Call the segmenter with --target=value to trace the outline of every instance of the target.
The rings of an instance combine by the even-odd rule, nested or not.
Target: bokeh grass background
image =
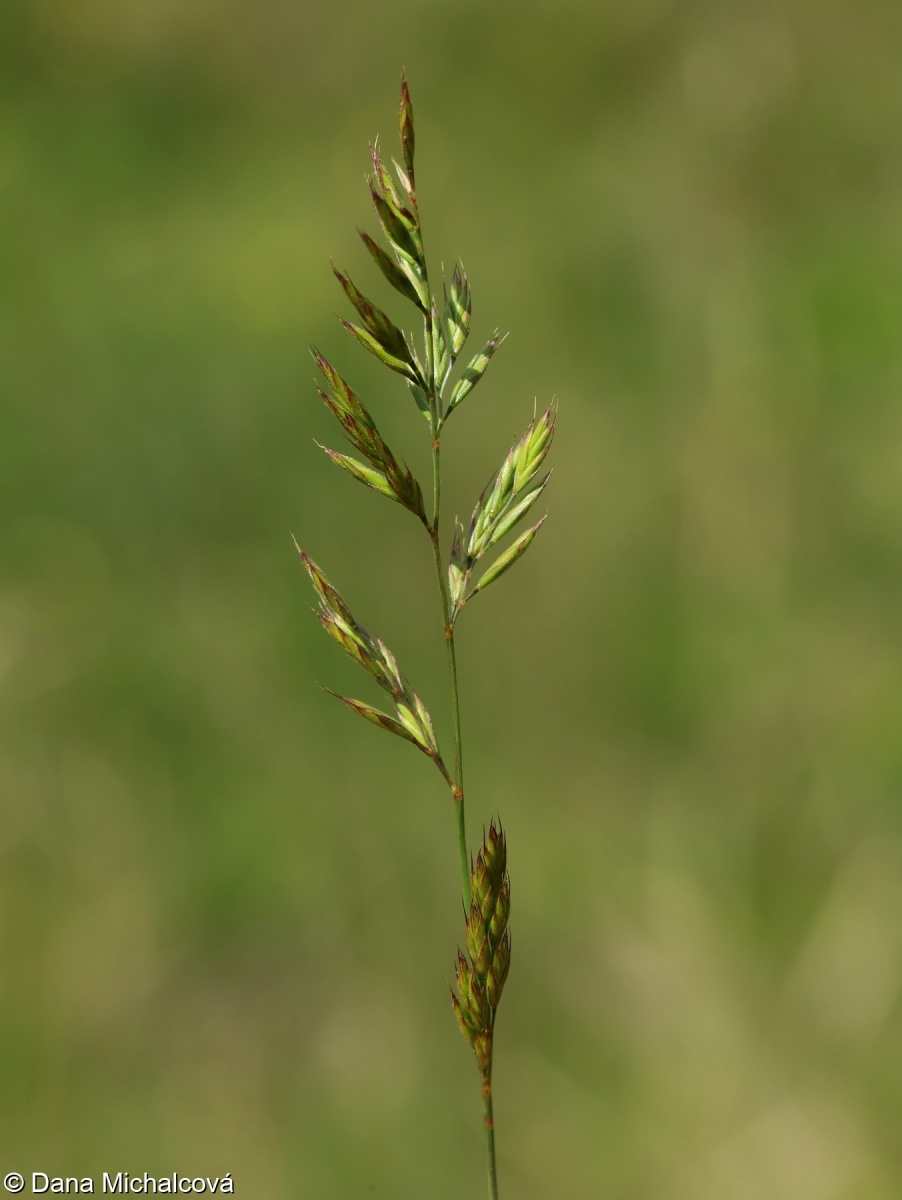
[[[314,389],[309,342],[341,363],[397,446],[426,473],[426,432],[406,394],[338,328],[330,256],[386,301],[354,229],[373,226],[364,184],[369,139],[394,145],[399,71],[407,67],[417,116],[419,186],[432,260],[463,258],[474,288],[474,343],[500,325],[513,331],[482,384],[447,428],[448,513],[465,512],[538,402],[561,401],[550,519],[529,556],[463,617],[460,643],[471,835],[500,811],[510,838],[515,959],[499,1021],[495,1067],[503,1195],[526,1200],[896,1200],[902,1192],[902,621],[902,18],[892,2],[645,0],[314,5],[303,0],[3,0],[0,28],[0,1169],[100,1176],[103,1171],[232,1175],[246,1198],[452,1200],[484,1193],[477,1073],[451,1015],[446,990],[461,929],[451,803],[427,760],[357,721],[313,686],[315,678],[374,700],[307,611],[312,594],[289,541],[292,530],[396,653],[442,723],[448,719],[443,653],[427,543],[413,519],[333,470],[312,442],[336,438]]]

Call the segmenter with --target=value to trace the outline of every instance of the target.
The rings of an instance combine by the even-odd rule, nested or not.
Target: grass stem
[[[427,378],[430,390],[428,397],[431,411],[433,486],[433,518],[430,531],[438,587],[441,601],[444,637],[447,645],[455,751],[452,793],[455,804],[462,889],[466,912],[469,911],[472,897],[469,858],[466,835],[460,710],[456,655],[448,589],[440,546],[441,480],[441,448],[438,406],[432,351],[433,339],[432,316],[430,311],[425,317],[426,333]]]
[[[484,1123],[488,1163],[488,1183],[490,1200],[498,1200],[498,1192],[496,1166],[492,1091],[491,1080],[491,1069],[483,1074]]]

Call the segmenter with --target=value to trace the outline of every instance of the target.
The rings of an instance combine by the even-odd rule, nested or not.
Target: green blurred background
[[[502,1194],[523,1200],[890,1200],[902,1195],[902,687],[899,598],[902,579],[902,16],[896,3],[624,0],[596,3],[322,5],[286,0],[2,0],[0,37],[0,1170],[232,1175],[246,1198],[452,1200],[485,1194],[477,1076],[447,1003],[460,919],[451,803],[427,760],[341,711],[313,681],[377,699],[309,615],[311,591],[288,538],[292,530],[400,659],[448,733],[443,653],[427,543],[415,521],[333,470],[312,441],[340,442],[316,395],[307,345],[315,341],[365,394],[391,442],[426,475],[426,430],[402,389],[340,331],[330,257],[388,302],[354,230],[374,227],[364,184],[369,139],[395,148],[398,81],[406,66],[416,107],[420,196],[432,262],[462,257],[474,286],[474,343],[500,325],[513,331],[482,384],[447,428],[447,513],[465,512],[538,402],[561,401],[549,520],[533,550],[460,624],[460,645],[471,835],[497,810],[509,831],[515,961],[499,1019],[495,1071]]]

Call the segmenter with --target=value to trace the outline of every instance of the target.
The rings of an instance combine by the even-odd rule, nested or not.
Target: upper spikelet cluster
[[[455,383],[450,378],[470,334],[472,307],[470,283],[459,261],[442,284],[439,298],[430,290],[415,183],[413,110],[406,78],[402,79],[399,118],[401,161],[383,158],[377,143],[371,147],[370,195],[387,250],[365,231],[360,236],[375,265],[394,290],[414,305],[424,325],[422,342],[402,328],[358,288],[347,273],[332,267],[339,283],[359,322],[338,318],[360,345],[403,379],[430,428],[435,452],[446,420],[479,383],[504,336],[497,330],[459,373]],[[451,635],[458,615],[467,602],[506,572],[528,549],[544,520],[544,516],[502,550],[499,544],[530,513],[543,492],[550,475],[540,473],[554,434],[555,412],[553,405],[537,416],[511,448],[474,507],[468,531],[458,522],[443,587],[446,635]],[[413,513],[439,547],[439,512],[428,513],[421,483],[382,436],[370,408],[342,374],[317,348],[311,350],[322,377],[316,387],[358,457],[322,446],[330,460],[361,483]],[[396,717],[344,696],[340,698],[368,721],[413,742],[435,761],[454,790],[439,754],[429,715],[418,696],[396,674],[394,660],[384,643],[370,635],[350,617],[346,606],[316,564],[302,555],[320,599],[320,619],[327,632],[393,696]]]

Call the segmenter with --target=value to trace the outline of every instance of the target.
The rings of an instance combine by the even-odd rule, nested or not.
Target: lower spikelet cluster
[[[415,744],[435,762],[445,778],[449,778],[439,753],[432,721],[427,709],[401,673],[396,659],[382,640],[370,633],[356,621],[341,596],[314,561],[298,546],[298,550],[319,598],[320,606],[316,614],[324,629],[356,663],[363,667],[394,700],[397,719],[360,701],[326,689],[365,719]]]
[[[506,840],[501,825],[493,819],[471,872],[472,900],[467,920],[466,936],[468,957],[459,950],[456,974],[457,996],[452,991],[452,1003],[464,1036],[473,1049],[481,1071],[487,1076],[491,1071],[493,1030],[496,1011],[509,969],[511,949],[511,939],[508,923],[510,907],[510,882],[507,870]]]

